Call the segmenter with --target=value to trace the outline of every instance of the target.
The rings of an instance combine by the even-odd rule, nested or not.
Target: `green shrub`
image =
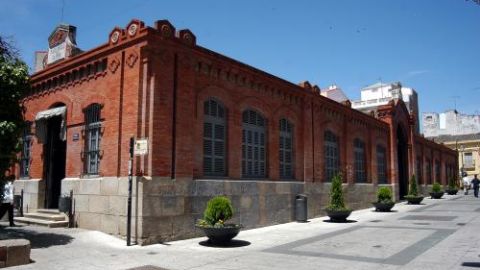
[[[455,181],[454,177],[451,177],[449,180],[449,185],[448,183],[449,190],[455,190],[457,189],[457,185]]]
[[[326,209],[329,210],[341,211],[346,210],[350,210],[345,205],[342,187],[342,182],[343,182],[341,174],[336,174],[332,179],[330,194],[330,202]]]
[[[377,191],[377,202],[384,203],[388,203],[393,202],[392,197],[392,192],[390,188],[388,187],[380,187]]]
[[[442,187],[441,186],[438,182],[435,182],[432,187],[432,191],[433,193],[437,193],[441,192]]]
[[[223,226],[224,222],[232,218],[233,214],[233,208],[231,202],[227,197],[223,196],[217,196],[208,201],[207,206],[204,212],[204,220],[199,222],[201,225],[203,221],[207,225],[218,227],[219,226]]]
[[[418,196],[418,192],[417,183],[415,176],[416,175],[412,175],[411,179],[410,177],[409,190],[408,195],[411,196]]]

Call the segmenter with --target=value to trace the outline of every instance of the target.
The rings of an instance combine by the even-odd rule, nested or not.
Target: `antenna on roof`
[[[454,112],[457,114],[458,113],[456,109],[457,102],[456,102],[458,98],[459,100],[460,96],[452,96],[450,97],[454,99]]]
[[[64,13],[65,0],[62,0],[61,14],[61,18],[60,23],[64,22],[63,21]]]

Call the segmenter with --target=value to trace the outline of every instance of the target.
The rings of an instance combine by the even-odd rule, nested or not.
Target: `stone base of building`
[[[132,206],[132,239],[142,245],[201,236],[202,234],[194,225],[202,216],[208,200],[217,195],[225,195],[230,198],[234,207],[234,217],[231,222],[241,224],[247,229],[289,222],[295,220],[295,195],[306,194],[308,198],[308,218],[326,215],[323,209],[327,206],[329,198],[330,183],[315,183],[292,181],[198,179],[200,180],[139,177],[134,179]],[[67,178],[62,181],[62,194],[68,194],[72,189],[74,196],[75,225],[81,228],[97,230],[124,238],[126,234],[128,178],[104,177],[87,179]],[[368,208],[375,199],[378,186],[371,184],[343,184],[347,205],[354,209]],[[27,196],[24,205],[31,211],[41,205],[35,194],[42,194],[35,191],[33,186],[40,187],[43,181],[19,180],[15,185],[25,187],[24,192]]]

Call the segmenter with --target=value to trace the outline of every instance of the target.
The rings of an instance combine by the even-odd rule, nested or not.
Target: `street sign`
[[[148,139],[138,139],[135,141],[134,150],[134,154],[135,156],[139,156],[146,155],[148,152]]]

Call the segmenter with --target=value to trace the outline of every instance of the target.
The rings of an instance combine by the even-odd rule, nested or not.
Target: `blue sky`
[[[350,99],[358,99],[361,87],[381,81],[385,82],[400,81],[406,86],[416,89],[420,98],[420,111],[442,111],[453,108],[455,98],[459,112],[472,114],[480,112],[480,5],[464,0],[379,0],[265,1],[261,0],[223,1],[159,1],[151,0],[137,1],[65,0],[63,21],[77,26],[77,44],[86,51],[106,42],[110,31],[117,25],[124,26],[133,18],[142,19],[148,26],[158,19],[168,19],[177,29],[188,28],[194,32],[200,45],[261,69],[295,83],[306,80],[323,88],[334,83],[342,87]],[[0,0],[0,35],[13,36],[24,60],[32,66],[34,51],[47,49],[47,37],[61,20],[62,0]]]

